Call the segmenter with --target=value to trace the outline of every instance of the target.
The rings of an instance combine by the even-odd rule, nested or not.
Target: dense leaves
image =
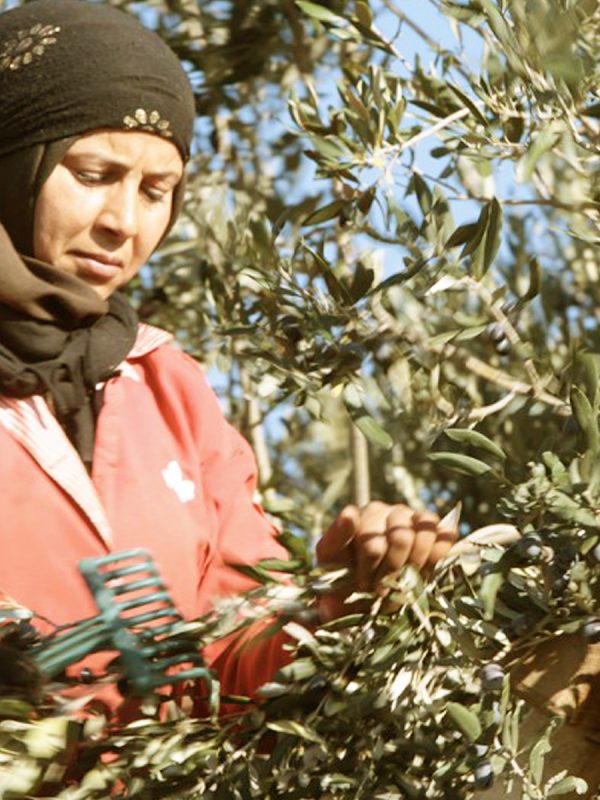
[[[52,790],[55,797],[85,799],[114,797],[283,798],[317,797],[464,798],[512,774],[521,776],[523,798],[541,798],[556,795],[558,784],[585,792],[585,782],[578,776],[567,777],[551,748],[556,727],[549,719],[538,740],[523,742],[519,734],[525,705],[516,692],[520,666],[550,637],[589,640],[600,580],[600,567],[595,552],[599,538],[594,517],[578,526],[576,535],[566,517],[576,513],[586,520],[591,510],[564,472],[561,491],[552,488],[551,471],[561,468],[549,453],[540,464],[532,465],[531,477],[506,498],[506,510],[525,532],[532,529],[527,516],[535,504],[540,529],[517,538],[510,546],[474,545],[446,561],[428,583],[408,568],[368,613],[352,614],[312,630],[300,622],[337,577],[296,563],[293,584],[284,586],[262,572],[262,585],[246,602],[246,616],[253,619],[274,612],[287,632],[295,659],[261,689],[262,702],[221,721],[187,715],[185,698],[177,706],[166,696],[146,700],[143,719],[114,729],[98,714],[82,721],[75,702],[61,708],[56,703],[33,706],[20,698],[0,702],[0,739],[5,769],[0,776],[5,797],[19,797]],[[239,602],[233,602],[181,633],[187,642],[194,632],[202,642],[218,637],[239,622]],[[71,757],[75,743],[80,750],[77,761]],[[192,698],[201,688],[190,687]]]

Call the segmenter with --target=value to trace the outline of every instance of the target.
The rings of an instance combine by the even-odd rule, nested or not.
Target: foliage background
[[[461,500],[463,533],[503,520],[531,538],[509,557],[490,547],[482,556],[488,572],[449,570],[429,588],[411,579],[400,591],[399,624],[376,614],[317,636],[299,634],[302,658],[318,660],[319,670],[280,679],[287,688],[285,731],[280,708],[253,722],[280,738],[275,768],[261,768],[255,739],[241,757],[225,735],[186,720],[195,747],[185,755],[205,777],[220,763],[225,787],[241,764],[255,764],[235,783],[239,797],[456,797],[483,787],[482,765],[517,775],[519,701],[507,688],[501,698],[481,701],[478,670],[489,661],[513,663],[539,641],[584,630],[597,615],[598,404],[597,369],[599,302],[598,228],[599,10],[597,0],[430,0],[445,30],[426,30],[399,0],[309,2],[150,0],[115,3],[157,29],[189,67],[199,111],[196,154],[191,165],[186,211],[167,242],[131,291],[142,318],[175,331],[181,345],[203,360],[225,399],[230,416],[252,441],[258,457],[264,501],[288,529],[315,538],[342,504],[376,498],[447,510]],[[132,796],[182,796],[175,772],[167,782],[163,765],[139,758],[142,787],[136,795],[131,759],[122,765]],[[520,791],[532,799],[583,789],[565,775],[548,784],[539,761],[548,745],[539,746]],[[363,705],[337,708],[334,726],[322,709],[340,671],[351,672]],[[298,567],[299,603],[311,607],[316,578],[308,565]],[[366,740],[345,745],[338,738],[358,721],[367,726]],[[401,662],[419,666],[399,695]],[[380,719],[367,687],[377,686],[386,697]],[[188,796],[227,796],[206,782]],[[422,46],[407,59],[403,45],[408,31]],[[437,758],[437,778],[428,777],[423,758]],[[294,732],[288,724],[304,724],[309,713],[315,726]],[[340,767],[334,779],[324,752]],[[328,688],[308,685],[317,673]],[[391,740],[389,769],[380,768]],[[422,697],[424,685],[433,699],[433,710]],[[436,619],[446,632],[432,637]]]
[[[176,330],[183,345],[224,371],[230,413],[252,439],[260,459],[263,485],[306,512],[299,525],[316,533],[337,505],[353,499],[348,475],[354,420],[371,439],[369,463],[373,497],[433,503],[446,510],[460,497],[466,526],[488,521],[499,497],[497,484],[450,476],[444,463],[427,458],[433,449],[449,449],[443,433],[447,427],[473,427],[503,442],[510,481],[522,480],[526,462],[558,441],[571,447],[574,431],[565,429],[574,352],[596,348],[597,328],[594,177],[596,169],[596,3],[530,3],[437,3],[440,24],[451,26],[457,38],[452,50],[444,49],[396,4],[328,4],[312,18],[300,4],[133,4],[143,14],[156,9],[158,29],[189,64],[201,115],[186,216],[137,293],[143,316]],[[460,44],[465,30],[481,38],[482,64],[470,62]],[[422,55],[407,63],[401,49],[408,29],[423,39]],[[355,447],[353,465],[367,494],[360,447]],[[261,430],[256,423],[267,415],[272,422]],[[541,32],[532,42],[531,25]],[[268,456],[260,437],[268,436]]]

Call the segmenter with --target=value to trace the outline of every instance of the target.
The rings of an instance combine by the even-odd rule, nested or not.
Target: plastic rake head
[[[35,657],[42,671],[49,675],[54,675],[91,652],[110,649],[118,651],[123,676],[136,694],[143,695],[160,686],[184,680],[204,680],[208,686],[210,707],[215,710],[218,703],[219,686],[211,671],[206,668],[194,642],[177,635],[184,623],[148,551],[137,549],[80,561],[79,568],[95,599],[99,612],[96,617],[75,624],[68,632],[54,636],[50,642],[40,647]]]

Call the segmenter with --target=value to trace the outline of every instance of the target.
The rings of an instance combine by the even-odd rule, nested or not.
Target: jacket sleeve
[[[208,501],[215,510],[215,538],[212,556],[202,578],[199,590],[199,613],[207,612],[221,598],[236,596],[254,587],[256,583],[229,565],[234,564],[251,565],[264,558],[287,558],[287,553],[277,540],[277,531],[255,499],[257,475],[255,458],[248,443],[225,419],[220,406],[212,390],[205,384],[206,393],[203,397],[202,447],[201,451],[203,482]],[[283,647],[286,637],[282,632],[269,634],[270,622],[265,621],[246,627],[240,635],[233,635],[206,648],[205,659],[219,674],[222,693],[252,696],[258,687],[269,680],[275,672],[290,659]]]

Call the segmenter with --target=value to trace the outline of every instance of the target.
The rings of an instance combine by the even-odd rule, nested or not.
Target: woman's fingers
[[[423,569],[427,564],[436,541],[438,516],[430,512],[414,512],[406,506],[392,506],[389,512],[386,535],[388,547],[386,555],[382,560],[375,576],[373,588],[387,576],[396,574],[408,563],[412,564],[419,570]]]
[[[379,566],[385,557],[388,550],[387,533],[387,520],[389,507],[385,503],[373,502],[362,508],[352,543],[353,559],[356,571],[356,587],[361,591],[369,591],[373,585],[373,580]]]
[[[339,587],[337,591],[327,594],[319,598],[318,611],[322,622],[326,622],[351,612],[351,608],[345,602],[347,596],[356,588],[356,569],[353,545],[353,541],[360,524],[361,510],[356,506],[346,506],[327,530],[317,544],[316,551],[318,563],[332,569],[346,566],[350,568],[348,577]]]
[[[386,523],[386,533],[387,551],[379,566],[377,572],[373,577],[373,585],[369,588],[373,588],[387,575],[396,573],[407,563],[413,549],[415,537],[413,525],[413,512],[409,507],[402,505],[397,505],[389,508]]]
[[[431,511],[415,511],[403,504],[390,505],[379,502],[373,502],[361,509],[355,506],[347,506],[331,526],[317,545],[318,562],[325,565],[346,565],[352,567],[354,572],[354,588],[363,591],[373,591],[385,576],[397,574],[408,562],[421,571],[428,571],[447,553],[457,537],[457,530],[446,523],[441,527],[439,517]]]
[[[438,540],[439,532],[438,524],[440,518],[432,512],[423,511],[414,513],[414,519],[413,523],[415,533],[412,550],[408,561],[415,566],[420,571],[429,564]]]
[[[352,556],[351,543],[356,533],[360,518],[360,508],[351,505],[344,508],[316,545],[316,552],[318,563],[332,567],[352,564]]]

